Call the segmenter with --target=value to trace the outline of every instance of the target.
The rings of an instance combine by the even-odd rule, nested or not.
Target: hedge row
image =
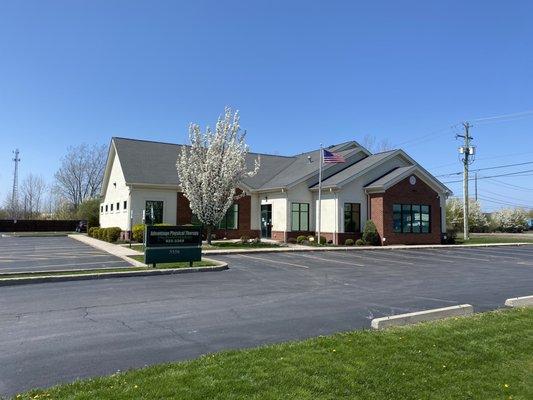
[[[112,243],[117,241],[120,237],[121,232],[122,232],[121,228],[117,227],[102,228],[98,227],[90,227],[88,233],[89,236],[97,239],[106,241]]]
[[[141,243],[145,242],[144,241],[144,237],[145,225],[143,224],[137,224],[133,226],[132,231],[132,240]],[[163,223],[159,224],[155,224],[155,226],[170,226],[170,224],[166,224]]]

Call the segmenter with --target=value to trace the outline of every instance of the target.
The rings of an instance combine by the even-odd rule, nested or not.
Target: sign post
[[[193,226],[159,226],[147,225],[145,228],[144,242],[145,248],[145,256],[144,260],[145,264],[152,264],[155,269],[156,263],[178,262],[189,261],[191,268],[194,261],[201,261],[201,256],[202,234],[201,227]]]

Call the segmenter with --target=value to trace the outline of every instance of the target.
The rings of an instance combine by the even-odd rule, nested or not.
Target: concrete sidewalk
[[[449,249],[471,247],[489,247],[533,245],[533,243],[520,242],[514,243],[471,244],[451,245],[401,245],[379,246],[339,246],[325,247],[298,245],[290,245],[281,247],[265,248],[254,248],[244,249],[240,248],[228,249],[216,249],[202,250],[202,254],[207,256],[212,255],[237,254],[258,253],[300,252],[303,251],[356,251],[364,250],[387,251],[401,249],[423,249],[444,248]],[[109,243],[83,235],[68,235],[74,239],[79,240],[85,243],[131,262],[132,260],[127,256],[136,255],[142,255],[143,253],[124,246]]]
[[[129,257],[135,255],[142,255],[143,253],[129,248],[114,244],[90,237],[85,235],[76,234],[74,235],[68,235],[68,237],[72,239],[77,240],[100,250],[106,251],[106,252],[122,259],[137,267],[143,267],[146,265],[143,263],[135,260]]]

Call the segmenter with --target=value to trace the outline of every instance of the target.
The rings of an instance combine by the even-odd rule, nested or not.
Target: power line
[[[513,164],[501,165],[492,167],[488,167],[473,169],[471,171],[475,172],[479,171],[495,169],[505,168],[509,167],[525,165],[529,164],[533,164],[533,161],[529,161],[527,162],[517,163]],[[462,174],[462,172],[455,172],[453,173],[437,175],[436,176],[436,177],[440,177],[458,175]]]
[[[510,118],[514,119],[527,117],[531,115],[532,117],[533,115],[533,110],[527,110],[527,111],[511,113],[498,115],[494,116],[480,118],[473,120],[476,122],[488,123],[491,122],[497,122],[501,120],[507,120]]]
[[[485,189],[483,189],[481,195],[485,196],[485,193],[489,193],[491,197],[492,196],[496,196],[496,198],[502,197],[502,201],[509,200],[519,202],[523,202],[524,200],[525,199],[521,199],[510,197],[507,195],[502,194]],[[525,200],[526,202],[529,200]]]
[[[529,175],[524,173],[533,172],[533,169],[529,170],[527,170],[514,172],[510,173],[496,175],[479,177],[476,179],[485,179],[497,177],[512,176],[529,176]],[[462,182],[462,180],[454,180],[456,181],[452,181],[442,182],[445,183],[449,183]],[[467,180],[474,180],[474,178],[470,178]]]
[[[492,182],[496,183],[500,185],[503,185],[515,190],[528,191],[533,191],[533,188],[529,188],[517,185],[512,184],[494,179],[489,179],[491,178],[487,179]]]
[[[491,159],[491,160],[518,156],[525,155],[533,154],[533,152],[529,151],[527,152],[515,153],[511,153],[503,155],[487,156],[481,157],[479,157],[475,158],[479,161],[480,160]],[[433,167],[429,167],[427,168],[431,170],[440,169],[447,166],[456,165],[456,162],[449,162],[451,163],[441,164]]]
[[[530,205],[526,205],[518,203],[508,202],[503,201],[489,197],[485,196],[479,196],[481,200],[486,201],[497,204],[504,205],[513,206],[528,209],[533,207]]]

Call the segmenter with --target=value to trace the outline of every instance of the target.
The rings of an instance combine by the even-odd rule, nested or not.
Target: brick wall
[[[411,185],[408,177],[387,190],[385,193],[370,195],[370,212],[371,218],[376,225],[380,238],[386,237],[385,244],[439,244],[441,241],[441,214],[438,193],[431,188],[418,177],[415,185]],[[431,222],[430,233],[393,233],[393,204],[419,204],[431,206]]]
[[[232,239],[238,239],[243,236],[247,236],[250,238],[260,237],[260,231],[251,229],[251,196],[243,196],[235,202],[238,206],[239,211],[238,216],[238,229],[235,230],[231,229],[226,230],[222,229],[216,229],[212,232],[216,235],[217,239],[225,238]],[[190,224],[192,221],[192,212],[189,205],[189,201],[183,193],[179,192],[177,195],[177,219],[176,224],[179,225]],[[238,190],[238,194],[242,193],[242,191]]]

